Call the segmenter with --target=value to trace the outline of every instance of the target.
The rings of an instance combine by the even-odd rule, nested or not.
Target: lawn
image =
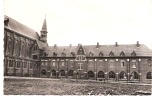
[[[20,78],[4,78],[4,95],[137,95],[136,92],[137,91],[148,91],[150,92],[152,88],[152,85],[127,84],[113,83],[107,83],[92,81],[73,80],[67,79],[42,79]]]

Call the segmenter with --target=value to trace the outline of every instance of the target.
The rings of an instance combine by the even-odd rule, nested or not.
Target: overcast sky
[[[79,43],[86,45],[91,44],[89,45],[95,44],[98,42],[101,44],[115,44],[116,41],[119,44],[134,44],[138,41],[143,44],[145,44],[151,48],[152,46],[152,0],[4,0],[5,6],[5,14],[24,24],[38,32],[41,30],[44,18],[46,13],[48,33],[48,42],[50,46],[55,44],[60,45],[70,45],[68,44],[76,45]]]

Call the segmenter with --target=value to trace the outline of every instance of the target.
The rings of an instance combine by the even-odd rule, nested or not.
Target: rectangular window
[[[48,64],[48,62],[46,60],[45,63],[46,67]]]
[[[136,68],[136,62],[132,62],[132,66],[133,64],[132,68]]]
[[[23,62],[23,68],[27,68],[27,62]]]
[[[132,68],[136,68],[136,60],[132,60]]]
[[[29,63],[31,71],[33,68],[33,63]]]
[[[99,67],[103,67],[103,61],[99,61]]]
[[[43,60],[41,63],[42,67],[44,64]]]
[[[38,58],[37,55],[33,55],[33,59],[37,59]]]
[[[93,61],[91,60],[89,60],[89,67],[93,67]]]
[[[64,66],[64,62],[61,62],[61,66]]]
[[[16,61],[16,68],[20,68],[20,62],[18,61]]]
[[[73,67],[73,60],[70,60],[70,65],[69,63],[70,67]]]
[[[13,60],[9,60],[9,67],[13,67]]]
[[[123,61],[121,61],[121,67],[124,67],[125,66],[125,62]]]
[[[56,67],[55,66],[55,62],[52,62],[52,66]]]
[[[114,67],[114,63],[112,59],[110,62],[110,67]]]

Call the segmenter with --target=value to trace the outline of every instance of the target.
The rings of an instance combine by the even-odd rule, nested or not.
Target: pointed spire
[[[47,33],[47,26],[46,19],[46,15],[45,13],[45,17],[41,31],[46,31]]]

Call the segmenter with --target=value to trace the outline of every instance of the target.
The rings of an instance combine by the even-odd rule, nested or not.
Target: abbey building
[[[117,42],[113,45],[105,45],[97,43],[96,45],[86,45],[78,44],[78,46],[71,46],[73,45],[65,46],[59,46],[55,45],[50,47],[47,42],[47,33],[48,35],[47,28],[46,18],[44,20],[41,31],[40,30],[41,36],[37,32],[15,20],[5,15],[4,24],[4,75],[7,76],[33,77],[54,78],[66,78],[83,79],[98,80],[108,82],[114,81],[131,82],[151,83],[152,79],[152,51],[145,45],[138,42],[134,44],[123,45],[119,45]]]

